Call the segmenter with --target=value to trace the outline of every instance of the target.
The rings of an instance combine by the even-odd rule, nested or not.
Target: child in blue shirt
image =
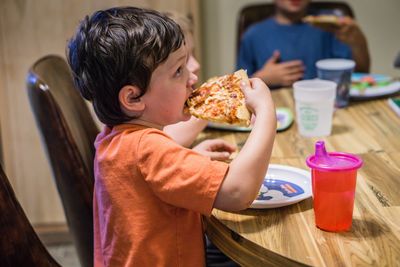
[[[355,22],[349,17],[341,18],[339,27],[333,32],[325,31],[305,23],[301,21],[306,13],[309,0],[290,1],[286,0],[275,0],[276,11],[275,16],[256,24],[249,28],[242,38],[238,58],[237,67],[247,69],[249,75],[263,79],[267,84],[274,87],[285,86],[290,86],[297,80],[315,78],[316,74],[315,61],[326,58],[346,58],[356,60],[356,71],[369,72],[369,53],[365,36]]]

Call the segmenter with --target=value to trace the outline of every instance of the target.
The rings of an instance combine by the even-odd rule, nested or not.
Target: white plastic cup
[[[316,79],[311,80],[304,80],[296,82],[293,85],[296,110],[296,117],[299,133],[303,136],[307,137],[324,136],[330,135],[332,127],[332,121],[336,92],[336,83],[331,81]]]
[[[355,61],[347,59],[324,59],[316,62],[317,72],[318,78],[320,79],[333,81],[337,84],[336,99],[335,103],[336,107],[340,108],[348,106],[349,102],[350,95],[351,77],[353,70],[355,66]]]

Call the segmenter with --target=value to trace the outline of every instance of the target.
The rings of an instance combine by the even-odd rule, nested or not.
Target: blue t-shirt
[[[317,60],[328,58],[346,58],[351,59],[351,52],[350,47],[336,39],[334,34],[324,31],[305,23],[301,23],[289,25],[278,24],[274,18],[271,18],[260,22],[250,27],[245,33],[242,38],[238,57],[237,68],[242,68],[247,70],[249,76],[263,67],[266,62],[273,54],[275,50],[280,50],[280,62],[295,60],[301,60],[306,68],[303,79],[308,79],[315,78],[317,74],[315,64]]]

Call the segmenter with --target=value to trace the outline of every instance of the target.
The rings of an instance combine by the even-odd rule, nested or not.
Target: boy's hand
[[[246,104],[247,107],[256,117],[258,112],[270,111],[275,113],[275,109],[274,105],[269,88],[267,86],[261,79],[257,78],[250,79],[250,84],[241,83],[241,88],[245,96]]]
[[[280,55],[280,51],[274,51],[274,53],[266,62],[262,68],[253,75],[253,77],[261,78],[266,83],[271,86],[279,85],[280,86],[290,86],[296,81],[303,77],[305,68],[301,60],[294,60],[281,63],[279,61]]]
[[[352,18],[348,17],[344,17],[340,19],[340,24],[338,29],[334,32],[337,38],[344,43],[345,43],[352,47],[358,47],[365,44],[366,43],[366,39],[363,33],[357,23]]]
[[[210,140],[206,140],[197,145],[198,146],[193,147],[193,150],[201,154],[209,157],[213,160],[219,160],[223,161],[228,160],[232,152],[236,151],[236,146],[233,145],[221,139],[212,139]]]
[[[358,47],[366,44],[366,38],[362,31],[354,19],[348,16],[343,17],[339,17],[338,24],[325,24],[316,26],[324,30],[332,33],[336,36],[338,40],[352,47]]]
[[[356,63],[355,72],[369,72],[370,68],[370,59],[368,45],[367,40],[364,34],[361,29],[356,22],[352,18],[348,17],[343,17],[340,21],[340,26],[335,32],[336,37],[341,41],[349,45],[351,49],[353,59]]]

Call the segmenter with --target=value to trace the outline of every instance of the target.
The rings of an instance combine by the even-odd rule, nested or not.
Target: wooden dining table
[[[312,197],[295,204],[278,208],[264,209],[249,209],[239,212],[226,212],[214,209],[211,217],[205,218],[206,233],[211,241],[224,253],[242,266],[400,266],[400,118],[389,107],[385,98],[360,101],[352,101],[348,107],[335,110],[331,135],[324,137],[302,137],[298,132],[296,121],[288,130],[277,133],[270,163],[286,165],[307,170],[306,157],[314,153],[314,145],[317,140],[324,140],[328,151],[349,152],[360,156],[364,162],[363,167],[358,171],[352,227],[348,232],[327,232],[315,227]],[[248,132],[241,132],[206,129],[199,137],[198,141],[211,138],[221,138],[236,144],[240,150],[248,136]],[[292,89],[281,89],[272,92],[276,107],[288,107],[295,113]]]

